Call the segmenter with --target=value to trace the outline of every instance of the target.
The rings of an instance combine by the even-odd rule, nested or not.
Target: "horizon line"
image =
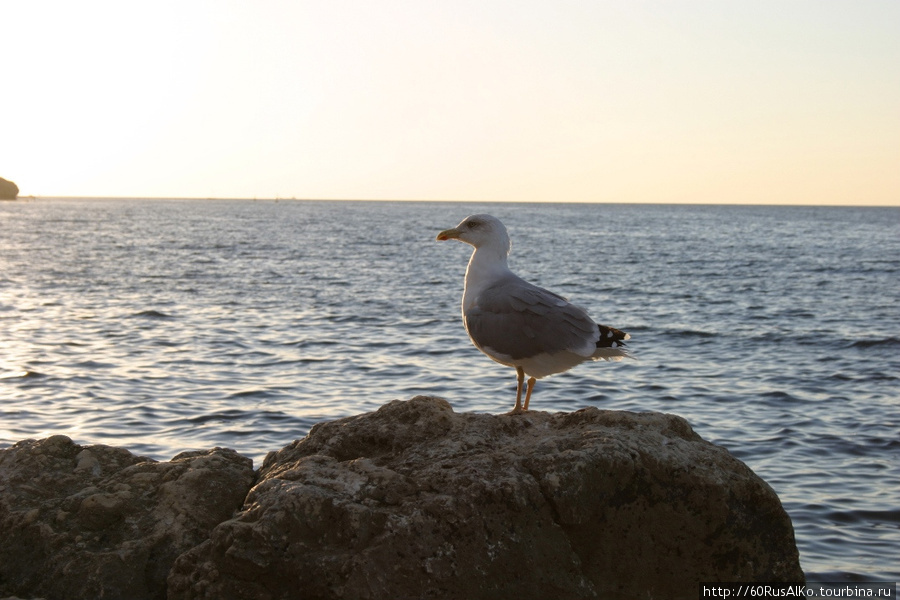
[[[768,203],[764,202],[752,203],[706,202],[702,201],[684,202],[673,202],[657,201],[653,202],[597,201],[580,201],[576,200],[558,201],[534,200],[494,200],[472,199],[464,200],[454,199],[364,198],[324,198],[272,197],[182,196],[80,196],[32,195],[19,195],[16,199],[7,201],[27,200],[136,200],[221,201],[295,202],[409,202],[432,203],[468,203],[491,204],[550,204],[555,205],[582,204],[631,205],[660,206],[706,206],[787,207],[880,208],[900,208],[900,201],[896,204],[815,204],[793,203]]]

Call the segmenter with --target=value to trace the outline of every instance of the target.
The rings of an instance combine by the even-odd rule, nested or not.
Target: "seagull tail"
[[[596,360],[618,361],[627,358],[633,359],[635,358],[628,349],[619,347],[621,348],[599,348],[593,353],[592,358]]]

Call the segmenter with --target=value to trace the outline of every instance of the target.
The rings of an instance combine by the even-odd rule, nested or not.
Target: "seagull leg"
[[[532,377],[528,379],[527,386],[527,391],[523,409],[524,411],[528,410],[530,399],[534,386],[536,382],[536,377]]]
[[[523,410],[521,402],[521,398],[524,380],[524,370],[520,367],[516,366],[517,376],[517,394],[516,403],[514,408],[510,414],[516,414],[524,411]]]

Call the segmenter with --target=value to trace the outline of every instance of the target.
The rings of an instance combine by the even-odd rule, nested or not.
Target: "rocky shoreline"
[[[695,598],[699,581],[803,581],[792,525],[773,489],[726,450],[702,440],[681,417],[658,413],[631,413],[590,408],[571,413],[530,412],[519,416],[457,413],[441,398],[419,396],[407,401],[393,401],[376,411],[316,425],[307,436],[268,456],[255,472],[251,460],[225,448],[187,452],[161,463],[112,446],[79,446],[64,436],[22,441],[0,452],[0,579],[0,597],[172,599],[379,598]]]

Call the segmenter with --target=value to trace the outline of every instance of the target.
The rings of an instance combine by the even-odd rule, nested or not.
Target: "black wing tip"
[[[625,340],[630,338],[629,334],[620,330],[610,327],[598,324],[600,336],[596,344],[597,348],[614,348],[626,346]]]

